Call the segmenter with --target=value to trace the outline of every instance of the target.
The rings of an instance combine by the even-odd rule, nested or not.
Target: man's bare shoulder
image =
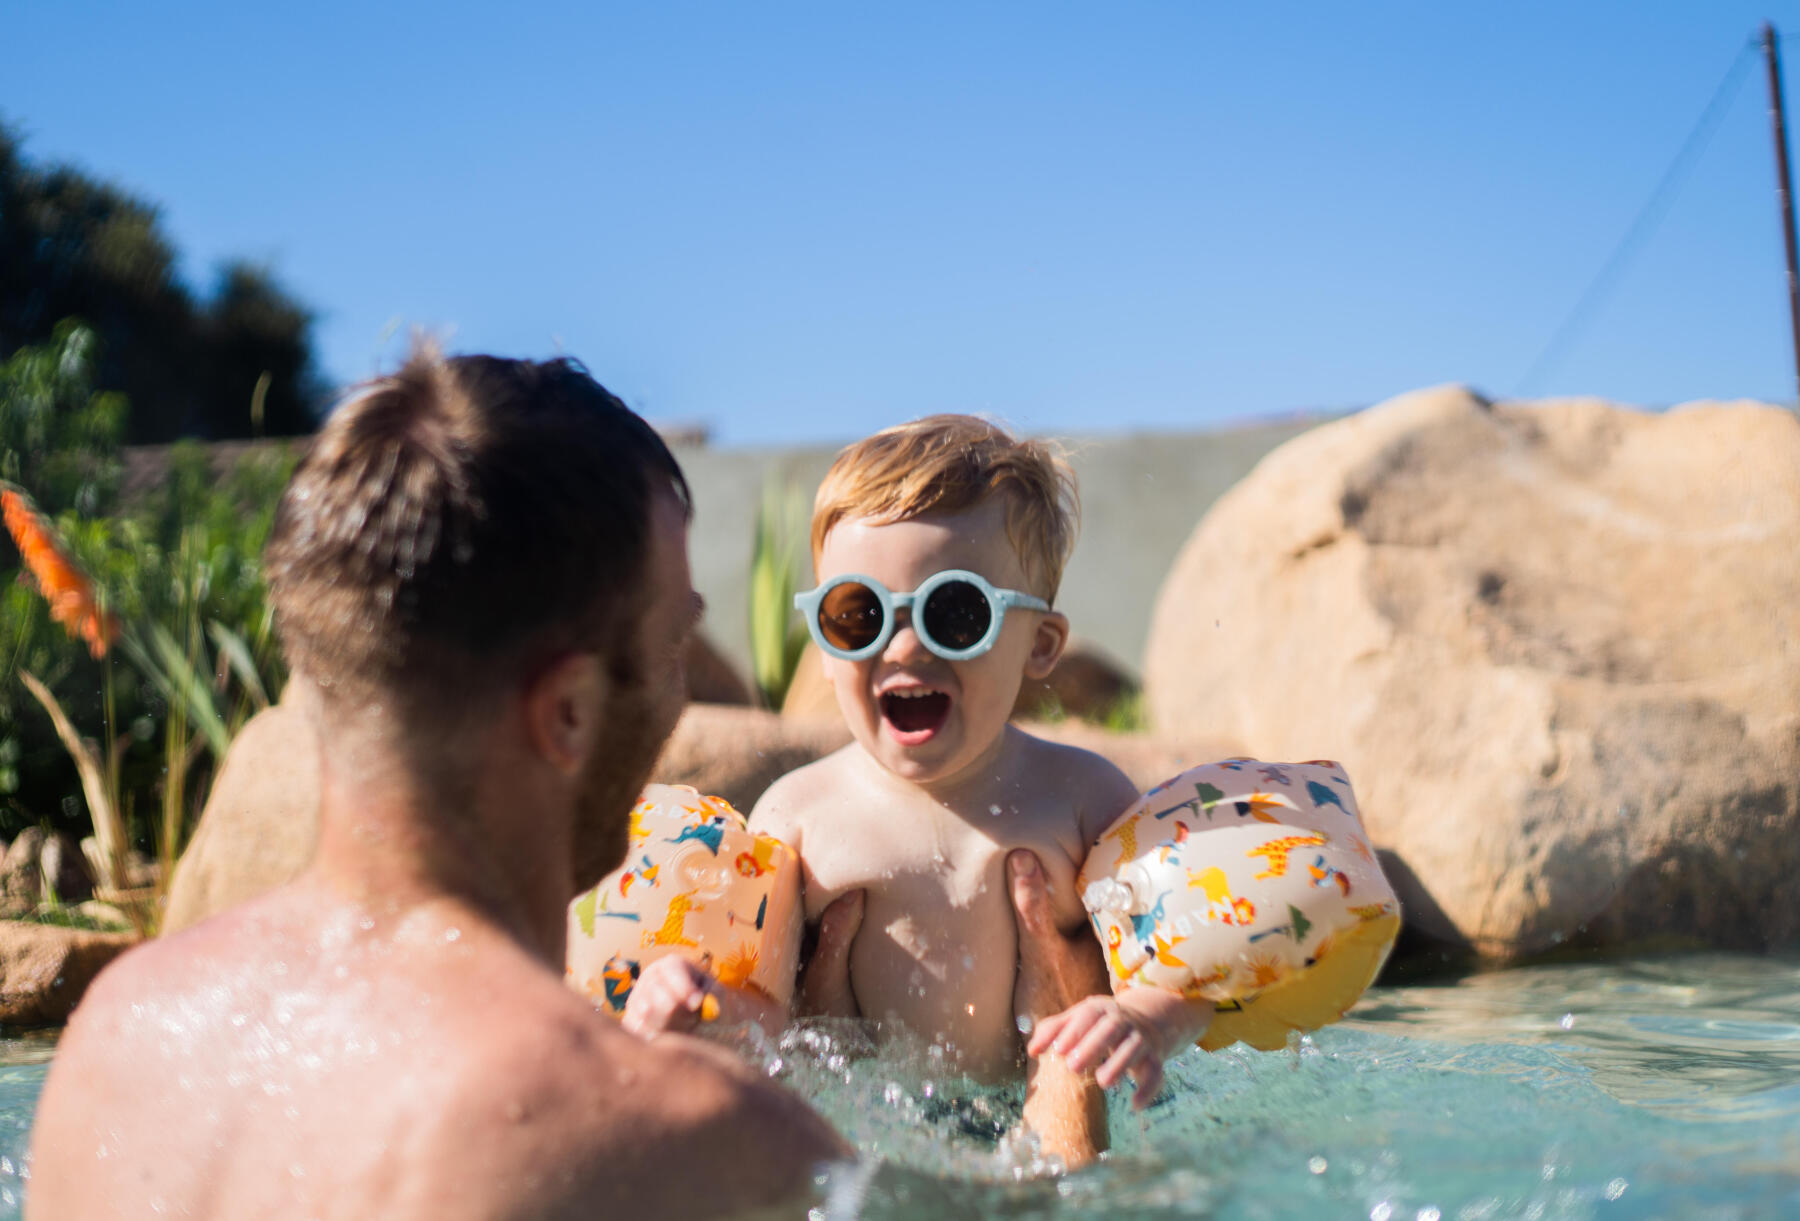
[[[110,1043],[122,1032],[135,1036],[142,1034],[138,1020],[146,1011],[241,982],[247,967],[238,960],[245,946],[266,969],[281,959],[291,931],[282,917],[279,898],[266,896],[183,930],[141,943],[109,964],[91,983],[70,1020],[61,1045],[63,1050],[102,1029]]]
[[[501,1171],[516,1179],[522,1167],[538,1166],[546,1182],[562,1182],[554,1198],[541,1199],[541,1215],[559,1215],[565,1201],[590,1216],[596,1200],[630,1201],[633,1216],[705,1215],[798,1199],[808,1190],[819,1166],[848,1159],[852,1153],[832,1129],[796,1096],[762,1078],[729,1052],[677,1034],[642,1041],[570,994],[575,1006],[544,1018],[530,1038],[514,1037],[497,1046],[465,1085],[471,1111],[501,1117],[491,1148]],[[703,1149],[712,1169],[703,1182],[691,1174],[692,1158]]]
[[[853,742],[829,754],[782,776],[766,790],[753,809],[750,821],[753,829],[771,834],[804,851],[801,842],[808,816],[825,805],[840,802],[846,785],[853,782],[861,760],[859,746]]]
[[[1077,746],[1050,741],[1015,728],[1020,743],[1021,791],[1030,795],[1055,794],[1067,801],[1065,807],[1084,843],[1092,843],[1139,795],[1137,787],[1120,768],[1100,754]]]

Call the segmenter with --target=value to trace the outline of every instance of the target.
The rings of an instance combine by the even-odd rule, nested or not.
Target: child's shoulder
[[[1083,838],[1091,843],[1140,795],[1137,785],[1116,765],[1093,750],[1041,738],[1014,727],[1020,741],[1023,791],[1066,795],[1075,812]]]
[[[751,828],[774,835],[791,844],[796,842],[807,815],[842,793],[854,761],[855,743],[851,744],[787,773],[776,779],[756,802],[750,816]]]

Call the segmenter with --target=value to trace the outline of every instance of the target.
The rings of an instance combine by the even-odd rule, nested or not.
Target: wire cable
[[[1753,39],[1740,49],[1697,121],[1625,234],[1519,382],[1514,397],[1523,397],[1552,371],[1611,290],[1627,266],[1657,228],[1735,98],[1748,66],[1753,62],[1758,44]]]

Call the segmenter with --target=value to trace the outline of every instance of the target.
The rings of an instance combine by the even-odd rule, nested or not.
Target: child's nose
[[[897,612],[895,630],[884,651],[884,659],[902,664],[919,659],[929,653],[914,629],[909,609]]]

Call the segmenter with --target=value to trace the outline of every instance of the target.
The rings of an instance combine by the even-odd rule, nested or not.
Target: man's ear
[[[535,751],[562,775],[572,778],[581,774],[595,746],[609,688],[598,656],[591,653],[570,653],[558,659],[541,672],[524,691],[524,708],[528,738]]]
[[[1068,618],[1060,612],[1052,611],[1043,614],[1035,629],[1032,650],[1027,659],[1024,671],[1026,679],[1041,680],[1049,676],[1067,645],[1070,630]]]

